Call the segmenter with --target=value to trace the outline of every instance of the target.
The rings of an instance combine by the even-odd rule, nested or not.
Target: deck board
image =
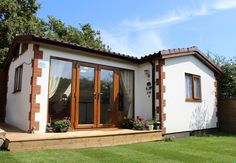
[[[6,132],[6,140],[5,147],[12,151],[34,150],[47,149],[69,149],[80,148],[97,147],[112,146],[116,145],[138,143],[152,141],[157,141],[162,139],[162,132],[159,130],[147,131],[149,130],[138,130],[120,129],[116,129],[80,130],[71,132],[61,133],[40,133],[30,134],[17,129],[11,127],[4,124],[4,128]]]

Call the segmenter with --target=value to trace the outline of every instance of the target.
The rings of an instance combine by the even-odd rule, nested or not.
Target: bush
[[[53,126],[53,131],[56,132],[64,132],[68,131],[69,128],[71,124],[69,118],[63,118],[65,119],[55,121],[54,123],[53,121],[52,128]]]
[[[121,122],[120,124],[122,128],[128,129],[132,129],[134,127],[133,124],[134,120],[131,118],[127,118],[125,117]]]
[[[207,53],[208,58],[209,58],[223,70],[223,74],[217,76],[218,86],[218,97],[221,99],[225,99],[229,98],[236,97],[236,59],[235,57],[229,58],[223,57],[225,56],[220,56],[208,51],[208,55]]]
[[[138,130],[142,130],[146,128],[146,124],[143,118],[140,118],[138,115],[137,118],[133,123],[134,127],[134,129]]]
[[[155,121],[152,119],[151,119],[147,121],[149,125],[154,125]]]

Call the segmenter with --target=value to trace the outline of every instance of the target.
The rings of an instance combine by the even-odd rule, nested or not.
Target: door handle
[[[99,94],[98,92],[98,98],[102,95],[104,94],[100,92]]]
[[[92,94],[94,95],[94,99],[97,99],[97,93],[95,92]]]

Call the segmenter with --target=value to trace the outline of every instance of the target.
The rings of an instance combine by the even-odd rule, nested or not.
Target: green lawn
[[[113,147],[97,148],[84,149],[72,150],[49,150],[28,152],[24,152],[16,153],[4,151],[0,151],[0,162],[7,162],[11,163],[24,162],[68,162],[166,162],[174,163],[177,162],[199,163],[208,162],[231,163],[236,163],[236,136],[205,136],[203,137],[191,137],[171,142],[163,142],[165,141],[157,142],[144,143],[129,145],[125,145]]]

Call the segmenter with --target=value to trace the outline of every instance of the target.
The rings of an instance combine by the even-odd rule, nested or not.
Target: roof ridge
[[[84,45],[81,45],[77,43],[75,43],[68,41],[63,40],[58,38],[58,39],[53,37],[40,35],[34,34],[30,34],[32,36],[37,38],[46,39],[52,41],[54,41],[67,44],[80,47],[82,48],[91,49],[89,50],[94,50],[98,51],[112,54],[117,55],[124,56],[122,57],[127,57],[132,59],[136,59],[138,60],[139,58],[134,56],[121,53],[110,50],[98,48]],[[25,36],[29,36],[29,34],[24,34],[22,35],[18,35],[17,37]]]
[[[136,63],[140,63],[149,62],[152,60],[159,58],[163,58],[163,59],[172,57],[176,57],[180,56],[193,54],[194,55],[198,54],[206,63],[213,67],[216,71],[221,72],[223,71],[218,67],[218,66],[208,59],[206,55],[196,46],[193,46],[185,48],[176,48],[164,50],[161,50],[155,53],[147,55],[144,56],[139,58],[134,56],[115,52],[113,51],[104,49],[91,47],[82,45],[75,43],[63,40],[48,36],[45,36],[33,34],[24,34],[22,35],[18,35],[14,40],[14,41],[25,40],[29,40],[37,42],[45,42],[48,44],[52,44],[60,46],[64,46],[68,48],[74,48],[80,50],[86,50],[97,54],[106,56],[115,57],[132,61]]]

